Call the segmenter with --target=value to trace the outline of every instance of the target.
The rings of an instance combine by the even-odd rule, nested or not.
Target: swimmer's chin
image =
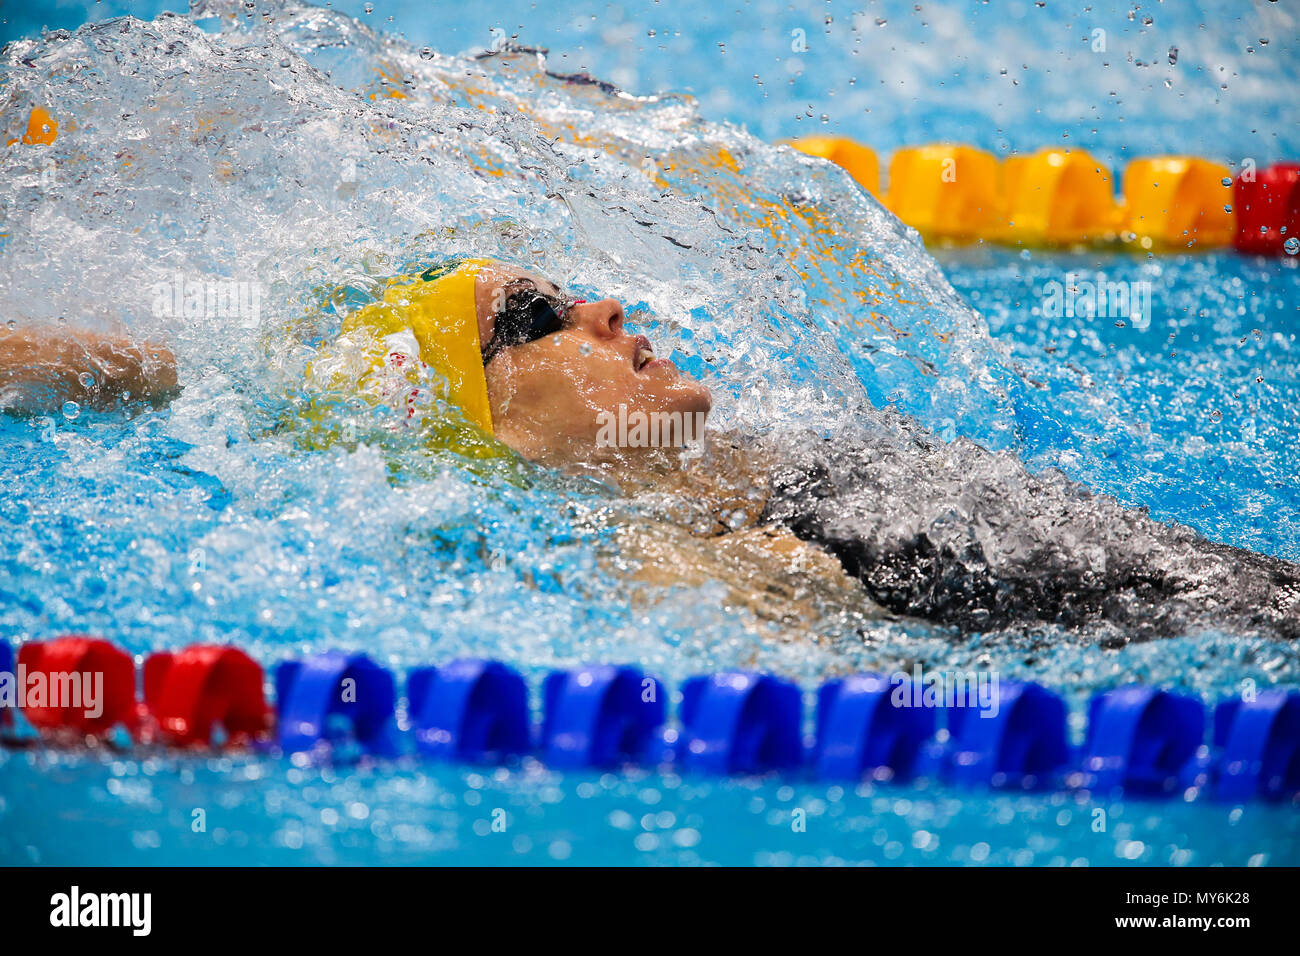
[[[686,399],[680,403],[681,407],[676,410],[686,413],[703,413],[707,414],[711,411],[713,403],[711,390],[704,384],[681,373],[674,364],[668,361],[672,373],[677,379],[679,383],[678,387],[686,394]]]

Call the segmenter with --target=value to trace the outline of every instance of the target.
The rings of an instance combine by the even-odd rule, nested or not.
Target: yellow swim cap
[[[310,399],[299,414],[310,424],[303,437],[314,447],[326,447],[336,439],[337,398],[353,394],[370,404],[386,404],[411,424],[422,421],[434,446],[455,450],[473,458],[500,454],[494,435],[479,339],[475,289],[478,275],[491,259],[459,259],[414,275],[401,276],[388,282],[381,296],[346,317],[337,340],[320,349],[305,371]],[[438,416],[428,420],[429,400],[436,396],[457,408],[474,429]]]
[[[382,298],[358,310],[345,320],[342,330],[344,334],[366,329],[384,341],[408,331],[413,335],[419,354],[411,357],[430,367],[447,381],[446,400],[461,409],[467,419],[491,435],[493,428],[480,345],[475,290],[478,275],[491,259],[457,260],[445,266],[431,268],[413,278],[394,280],[385,290]],[[392,353],[387,353],[374,364],[381,364]]]

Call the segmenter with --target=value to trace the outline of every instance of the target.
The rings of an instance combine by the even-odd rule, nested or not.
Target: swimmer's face
[[[670,360],[655,356],[648,339],[626,328],[623,306],[615,299],[572,303],[552,281],[512,267],[498,264],[481,271],[476,290],[480,342],[491,343],[504,307],[516,294],[536,292],[560,301],[560,329],[532,341],[503,346],[488,358],[485,371],[496,437],[527,458],[552,463],[597,458],[602,413],[618,417],[620,404],[630,413],[707,414],[711,406],[710,392],[702,383],[682,374]]]

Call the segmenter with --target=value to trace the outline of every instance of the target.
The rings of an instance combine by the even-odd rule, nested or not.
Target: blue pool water
[[[1053,629],[959,639],[940,629],[892,624],[832,603],[807,620],[774,622],[736,603],[723,580],[669,589],[623,579],[619,503],[555,477],[526,492],[505,481],[479,482],[401,442],[305,455],[275,429],[306,353],[289,330],[321,283],[354,283],[436,246],[531,261],[580,288],[604,289],[653,316],[651,332],[716,389],[720,427],[841,430],[890,403],[949,440],[965,435],[1241,547],[1300,560],[1296,258],[1025,252],[981,246],[927,251],[842,176],[763,143],[811,131],[850,134],[879,148],[957,138],[1004,153],[1060,142],[1085,146],[1114,168],[1135,154],[1187,151],[1234,163],[1300,157],[1295,21],[1287,10],[1172,4],[1131,20],[1121,7],[952,4],[748,4],[710,12],[685,2],[636,7],[499,3],[491,11],[406,3],[334,4],[356,20],[279,5],[208,4],[237,23],[129,22],[7,47],[0,82],[9,103],[44,102],[64,118],[52,191],[27,153],[5,154],[1,302],[7,321],[119,323],[173,342],[186,391],[166,410],[0,420],[0,634],[17,643],[76,630],[102,634],[137,654],[198,641],[234,641],[265,663],[320,647],[362,649],[397,670],[473,652],[505,659],[531,676],[587,660],[634,660],[669,679],[740,665],[816,681],[858,669],[984,666],[1061,689],[1072,705],[1077,733],[1088,693],[1136,679],[1216,697],[1255,683],[1300,688],[1297,651],[1264,636],[1201,633],[1118,647]],[[57,863],[416,862],[1175,864],[1300,862],[1300,823],[1292,807],[986,794],[874,784],[849,789],[792,778],[717,780],[635,773],[562,775],[531,764],[507,770],[398,763],[333,768],[265,758],[122,757],[0,750],[0,861]],[[142,290],[176,273],[256,279],[269,291],[260,327],[158,319]],[[1150,326],[1045,317],[1042,289],[1072,273],[1153,284]],[[453,55],[491,45],[493,28],[549,51],[553,71],[586,70],[636,94],[691,90],[693,99],[627,100],[540,77],[531,57],[468,61]],[[167,4],[71,4],[6,11],[5,40],[119,15],[156,16]],[[848,242],[828,251],[782,197],[803,189],[829,211]],[[861,286],[902,336],[869,324]],[[743,176],[715,162],[720,148],[740,162]],[[791,52],[792,30],[804,30],[809,54]],[[793,808],[807,811],[807,832],[791,829]],[[497,808],[510,819],[504,834],[489,826]],[[1106,55],[1086,40],[1105,28]]]

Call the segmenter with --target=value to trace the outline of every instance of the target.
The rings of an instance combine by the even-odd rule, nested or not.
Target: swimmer
[[[618,447],[599,439],[611,415],[708,415],[712,399],[706,385],[684,374],[629,325],[617,299],[578,300],[543,276],[490,260],[460,260],[390,284],[381,298],[349,315],[336,342],[320,350],[307,375],[316,386],[335,391],[344,382],[411,418],[433,379],[444,383],[442,397],[462,413],[465,428],[548,468],[595,470],[626,489],[656,486],[717,510],[712,533],[761,530],[777,552],[790,553],[792,535],[833,557],[884,609],[973,631],[1046,623],[1111,628],[1117,641],[1182,633],[1191,628],[1243,627],[1291,638],[1300,636],[1300,568],[1288,562],[1211,542],[1186,527],[1162,523],[1051,471],[1033,476],[1011,454],[991,452],[967,440],[943,443],[900,415],[890,436],[867,433],[835,442],[783,435],[780,448],[716,436],[703,459],[684,466],[679,449]],[[35,401],[54,407],[69,398],[107,405],[115,393],[158,402],[176,391],[175,362],[163,347],[92,336],[0,335],[0,407],[31,412]],[[80,370],[99,370],[92,396],[78,380]]]

